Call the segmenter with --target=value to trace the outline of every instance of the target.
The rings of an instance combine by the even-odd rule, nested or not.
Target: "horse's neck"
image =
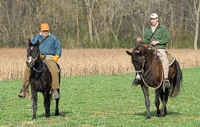
[[[34,68],[38,70],[41,70],[43,67],[44,61],[43,63],[42,59],[38,58],[38,61],[35,63]]]
[[[145,58],[145,67],[148,68],[151,66],[155,59],[156,55],[155,51],[149,50],[148,51],[146,54],[147,54]]]

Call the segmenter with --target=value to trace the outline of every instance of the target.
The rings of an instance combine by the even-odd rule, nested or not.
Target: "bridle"
[[[141,62],[142,66],[141,70],[135,70],[136,73],[142,72],[142,73],[145,77],[151,69],[153,64],[154,64],[156,57],[156,52],[154,52],[154,56],[153,61],[148,69],[145,73],[146,74],[143,74],[144,72],[145,58],[144,56],[140,57],[139,60],[143,59],[142,60],[142,64]],[[133,52],[140,52],[136,50],[136,51]]]
[[[135,70],[136,73],[139,73],[144,71],[145,58],[144,56],[138,58],[140,59],[138,60],[142,60],[142,66],[141,70]],[[137,50],[133,52],[139,53],[139,51]]]
[[[145,58],[143,55],[140,59],[139,57],[140,61],[142,58],[142,66],[141,70],[137,71],[136,69],[135,72],[137,73],[145,71],[144,70]]]
[[[38,57],[34,58],[31,56],[30,55],[27,59],[27,62],[30,63],[32,62],[33,63],[32,66],[33,70],[37,72],[42,72],[44,69],[44,63],[42,69],[41,70],[37,70],[34,66],[36,62],[36,61],[39,57],[40,53],[38,51],[36,55]],[[30,48],[33,49],[33,47]],[[39,47],[35,47],[37,48]],[[40,49],[36,49],[38,50]],[[43,61],[42,60],[42,62],[43,62]]]

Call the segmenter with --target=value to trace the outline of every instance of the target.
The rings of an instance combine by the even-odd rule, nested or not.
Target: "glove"
[[[41,54],[40,53],[40,58],[43,59],[45,58],[45,56]]]
[[[59,56],[57,55],[56,54],[53,58],[54,63],[55,62],[58,62]]]

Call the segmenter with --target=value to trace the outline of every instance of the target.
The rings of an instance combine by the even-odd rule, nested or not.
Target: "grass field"
[[[168,110],[168,116],[160,118],[156,117],[156,110],[154,104],[154,91],[150,88],[151,112],[152,118],[145,121],[145,115],[146,113],[143,94],[141,88],[138,86],[132,86],[132,81],[135,73],[114,75],[98,75],[86,76],[66,77],[62,77],[61,85],[60,116],[54,116],[55,103],[53,99],[51,103],[51,117],[47,119],[44,117],[43,99],[41,94],[39,94],[39,98],[37,114],[37,119],[32,121],[32,114],[31,101],[30,97],[23,99],[18,98],[17,95],[21,87],[21,80],[0,81],[0,126],[6,127],[29,126],[47,127],[51,126],[55,127],[97,127],[95,126],[104,127],[169,127],[195,127],[200,126],[200,91],[200,67],[191,68],[183,69],[184,82],[178,97],[169,99],[167,106]]]

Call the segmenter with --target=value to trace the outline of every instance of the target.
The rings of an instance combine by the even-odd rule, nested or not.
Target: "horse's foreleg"
[[[33,90],[31,90],[32,94],[32,103],[33,113],[32,120],[35,119],[36,119],[36,115],[37,105],[37,92]]]
[[[160,100],[159,100],[161,92],[160,89],[161,88],[155,90],[155,104],[157,111],[157,116],[161,115],[160,114],[160,109],[159,108],[160,104]]]
[[[43,93],[44,99],[45,115],[47,119],[48,117],[49,119],[50,113],[50,100],[51,94],[50,96],[49,91],[47,91]]]
[[[142,90],[144,95],[145,100],[146,112],[146,119],[149,119],[151,117],[150,112],[150,106],[149,93],[148,89],[145,85],[141,85]]]
[[[55,115],[56,116],[60,115],[59,110],[59,98],[55,99],[56,102]],[[60,91],[58,89],[58,91],[60,95]]]

